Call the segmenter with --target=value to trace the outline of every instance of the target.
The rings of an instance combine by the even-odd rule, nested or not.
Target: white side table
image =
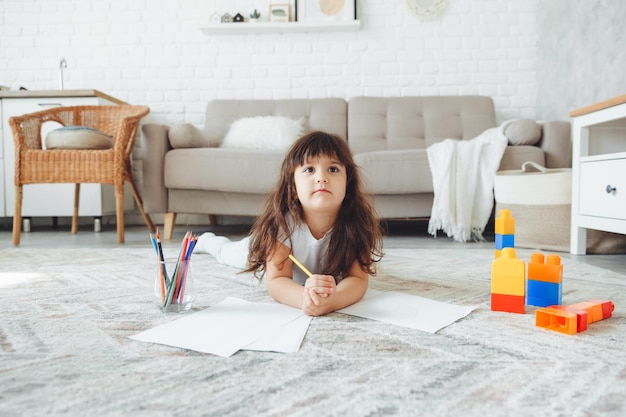
[[[591,229],[626,234],[626,94],[618,97],[588,106],[571,112],[572,122],[573,157],[572,166],[572,201],[570,253],[575,254],[586,254],[586,229]]]

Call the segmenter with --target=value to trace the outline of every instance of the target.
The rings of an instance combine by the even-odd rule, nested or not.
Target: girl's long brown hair
[[[263,212],[256,220],[250,232],[251,238],[247,272],[252,272],[261,281],[265,273],[267,259],[283,241],[290,238],[294,227],[304,222],[304,214],[297,196],[294,177],[295,169],[313,158],[324,156],[335,158],[345,166],[347,177],[346,194],[332,230],[327,252],[323,257],[327,270],[315,272],[334,276],[338,281],[347,275],[355,259],[360,263],[361,269],[371,275],[375,275],[376,271],[375,263],[382,259],[382,234],[379,221],[372,206],[363,191],[359,169],[352,157],[347,141],[339,136],[315,130],[303,136],[293,143],[283,161],[279,180],[275,189],[268,199]]]

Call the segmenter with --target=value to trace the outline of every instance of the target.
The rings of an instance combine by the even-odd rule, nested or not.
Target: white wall
[[[183,121],[201,124],[206,101],[215,98],[289,98],[337,96],[347,98],[359,95],[442,95],[475,94],[492,96],[495,100],[498,121],[516,117],[535,117],[537,100],[538,0],[448,0],[448,8],[436,21],[422,21],[413,16],[403,0],[358,0],[357,8],[362,24],[361,31],[346,33],[303,33],[223,36],[206,36],[200,30],[214,11],[248,14],[255,7],[264,12],[269,1],[247,0],[0,0],[0,84],[14,88],[57,89],[59,85],[59,62],[62,56],[68,61],[64,81],[66,89],[98,89],[117,98],[136,104],[146,104],[152,108],[151,120],[172,123]]]
[[[571,111],[617,96],[626,94],[626,56],[623,43],[626,37],[626,1],[588,0],[550,0],[541,3],[539,17],[539,34],[540,38],[538,58],[538,98],[537,105],[540,117],[567,120]]]

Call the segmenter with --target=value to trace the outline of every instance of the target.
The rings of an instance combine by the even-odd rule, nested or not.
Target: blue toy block
[[[495,234],[495,248],[499,250],[501,250],[506,247],[512,248],[516,247],[514,245],[514,234]]]
[[[561,305],[562,293],[562,283],[557,284],[549,282],[528,279],[526,285],[526,291],[527,297],[526,301],[527,305],[543,307],[554,305]]]

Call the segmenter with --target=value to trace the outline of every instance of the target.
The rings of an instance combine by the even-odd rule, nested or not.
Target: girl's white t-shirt
[[[323,257],[327,250],[332,230],[328,232],[319,240],[312,235],[306,223],[302,223],[294,229],[291,238],[291,242],[287,238],[283,243],[290,248],[292,253],[298,261],[302,264],[311,272],[315,274],[324,274],[328,272],[324,270],[324,261]],[[293,280],[303,285],[308,277],[295,263],[293,266]]]

